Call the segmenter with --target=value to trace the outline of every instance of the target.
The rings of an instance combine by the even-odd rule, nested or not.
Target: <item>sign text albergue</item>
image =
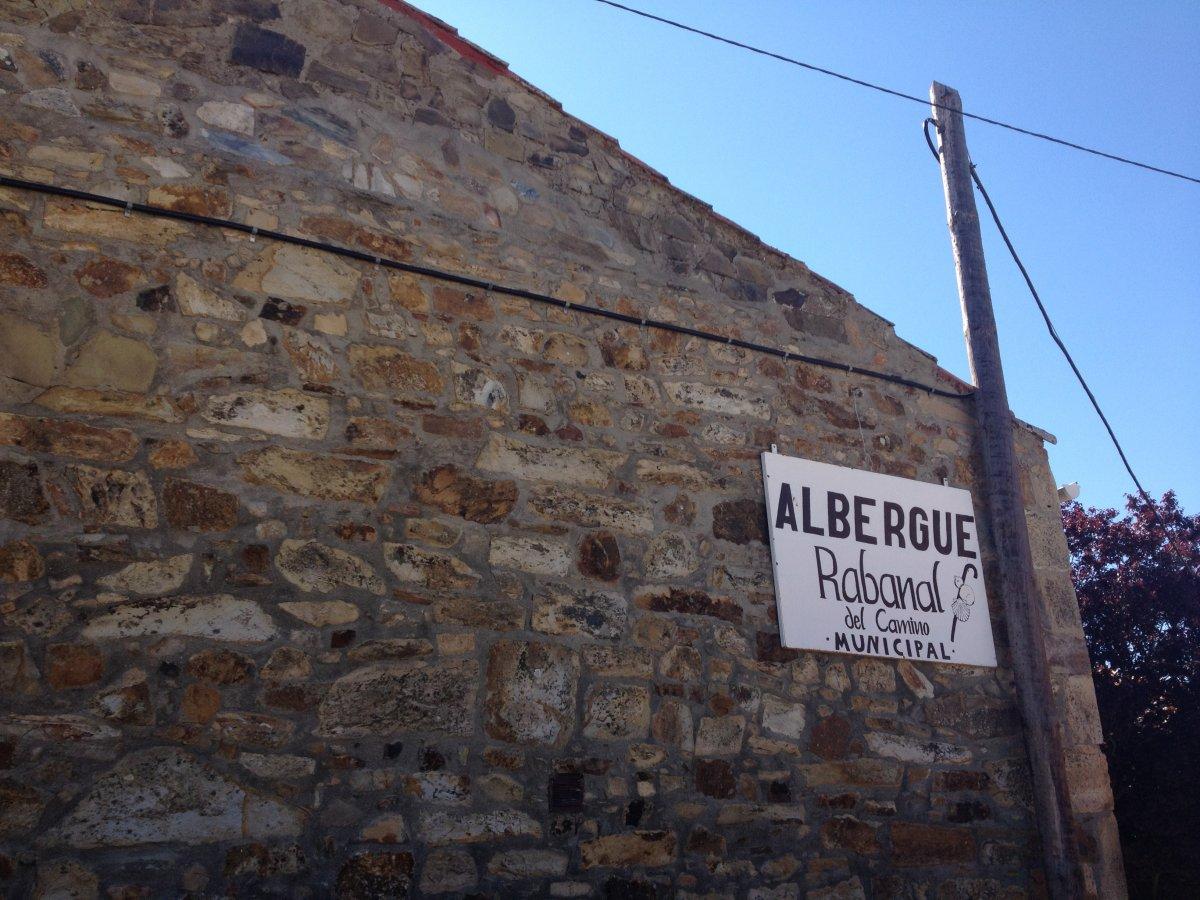
[[[853,469],[766,452],[762,460],[781,640],[784,647],[964,664],[995,666],[995,655],[987,598],[982,577],[976,521],[970,495],[966,490]]]

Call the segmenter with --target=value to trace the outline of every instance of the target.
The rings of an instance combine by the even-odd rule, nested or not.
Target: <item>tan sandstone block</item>
[[[121,210],[103,206],[94,206],[81,202],[66,200],[52,200],[47,202],[43,222],[50,229],[94,237],[110,238],[157,246],[169,244],[177,238],[189,232],[189,226],[169,220],[140,215],[124,216]]]
[[[277,447],[269,447],[242,455],[238,461],[248,482],[274,488],[279,491],[332,500],[342,500],[373,504],[378,503],[389,481],[390,471],[387,467],[358,460],[351,460]]]
[[[580,844],[581,862],[584,869],[599,867],[630,867],[635,866],[658,867],[671,865],[675,859],[677,839],[673,831],[636,831],[628,833],[603,836]]]
[[[158,362],[156,353],[143,342],[102,331],[93,336],[81,349],[78,356],[66,373],[65,381],[68,386],[87,388],[109,389],[133,392],[145,392],[153,381]]]
[[[48,386],[56,382],[61,363],[62,349],[56,338],[44,332],[30,321],[8,313],[1,313],[0,318],[0,373],[25,384]]]

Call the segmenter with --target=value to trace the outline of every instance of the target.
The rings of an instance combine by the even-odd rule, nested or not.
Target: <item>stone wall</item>
[[[837,897],[1020,896],[1039,893],[1039,849],[994,566],[986,565],[1001,667],[992,670],[793,652],[778,645],[757,455],[765,449],[971,488],[983,514],[970,403],[672,334],[630,327],[230,232],[0,188],[0,886],[14,896],[432,895]],[[846,293],[718,216],[440,24],[398,3],[250,0],[8,3],[0,11],[0,167],[7,174],[240,221],[886,371],[952,390],[959,384]],[[1055,673],[1072,762],[1071,788],[1092,891],[1113,897],[1123,890],[1107,776],[1052,482],[1039,437],[1019,427],[1038,568],[1052,616]]]

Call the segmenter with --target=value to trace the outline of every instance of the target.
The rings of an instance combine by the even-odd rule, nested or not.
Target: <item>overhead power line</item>
[[[1155,505],[1135,473],[1110,423],[1064,342],[1057,332],[1045,306],[1024,264],[1016,250],[1000,218],[993,202],[977,172],[976,167],[972,161],[970,169],[973,182],[979,191],[1008,250],[1019,270],[1038,308],[1051,337],[1067,361],[1104,426],[1125,468],[1148,507],[1153,510]],[[939,151],[929,133],[929,125],[937,126],[934,119],[926,118],[924,122],[924,133],[925,139],[936,161],[940,161]]]
[[[720,35],[610,0],[595,0],[599,3],[650,20],[763,56],[895,97],[920,104],[924,107],[930,106],[930,100],[841,73]],[[1110,160],[1200,185],[1200,178],[1152,165],[978,114],[961,111],[962,116],[1031,137]]]

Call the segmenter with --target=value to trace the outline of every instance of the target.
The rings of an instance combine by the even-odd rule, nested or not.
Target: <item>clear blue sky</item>
[[[965,378],[967,367],[939,175],[919,132],[927,109],[740,51],[583,0],[416,0],[416,4],[508,62],[513,70],[561,101],[567,111],[618,138],[624,147],[729,217],[852,292],[860,302],[896,323],[898,334],[937,356],[945,367]],[[959,89],[969,110],[1193,175],[1200,175],[1200,3],[883,3],[805,3],[788,0],[626,0],[630,5],[923,97],[934,78]],[[968,121],[971,154],[1062,335],[1097,395],[1145,486],[1155,496],[1173,487],[1189,512],[1200,509],[1200,378],[1200,186],[1135,169]],[[1081,389],[1048,336],[1025,287],[990,222],[984,222],[985,243],[1012,407],[1017,415],[1059,436],[1050,458],[1059,483],[1079,480],[1086,505],[1119,506],[1132,485]]]

